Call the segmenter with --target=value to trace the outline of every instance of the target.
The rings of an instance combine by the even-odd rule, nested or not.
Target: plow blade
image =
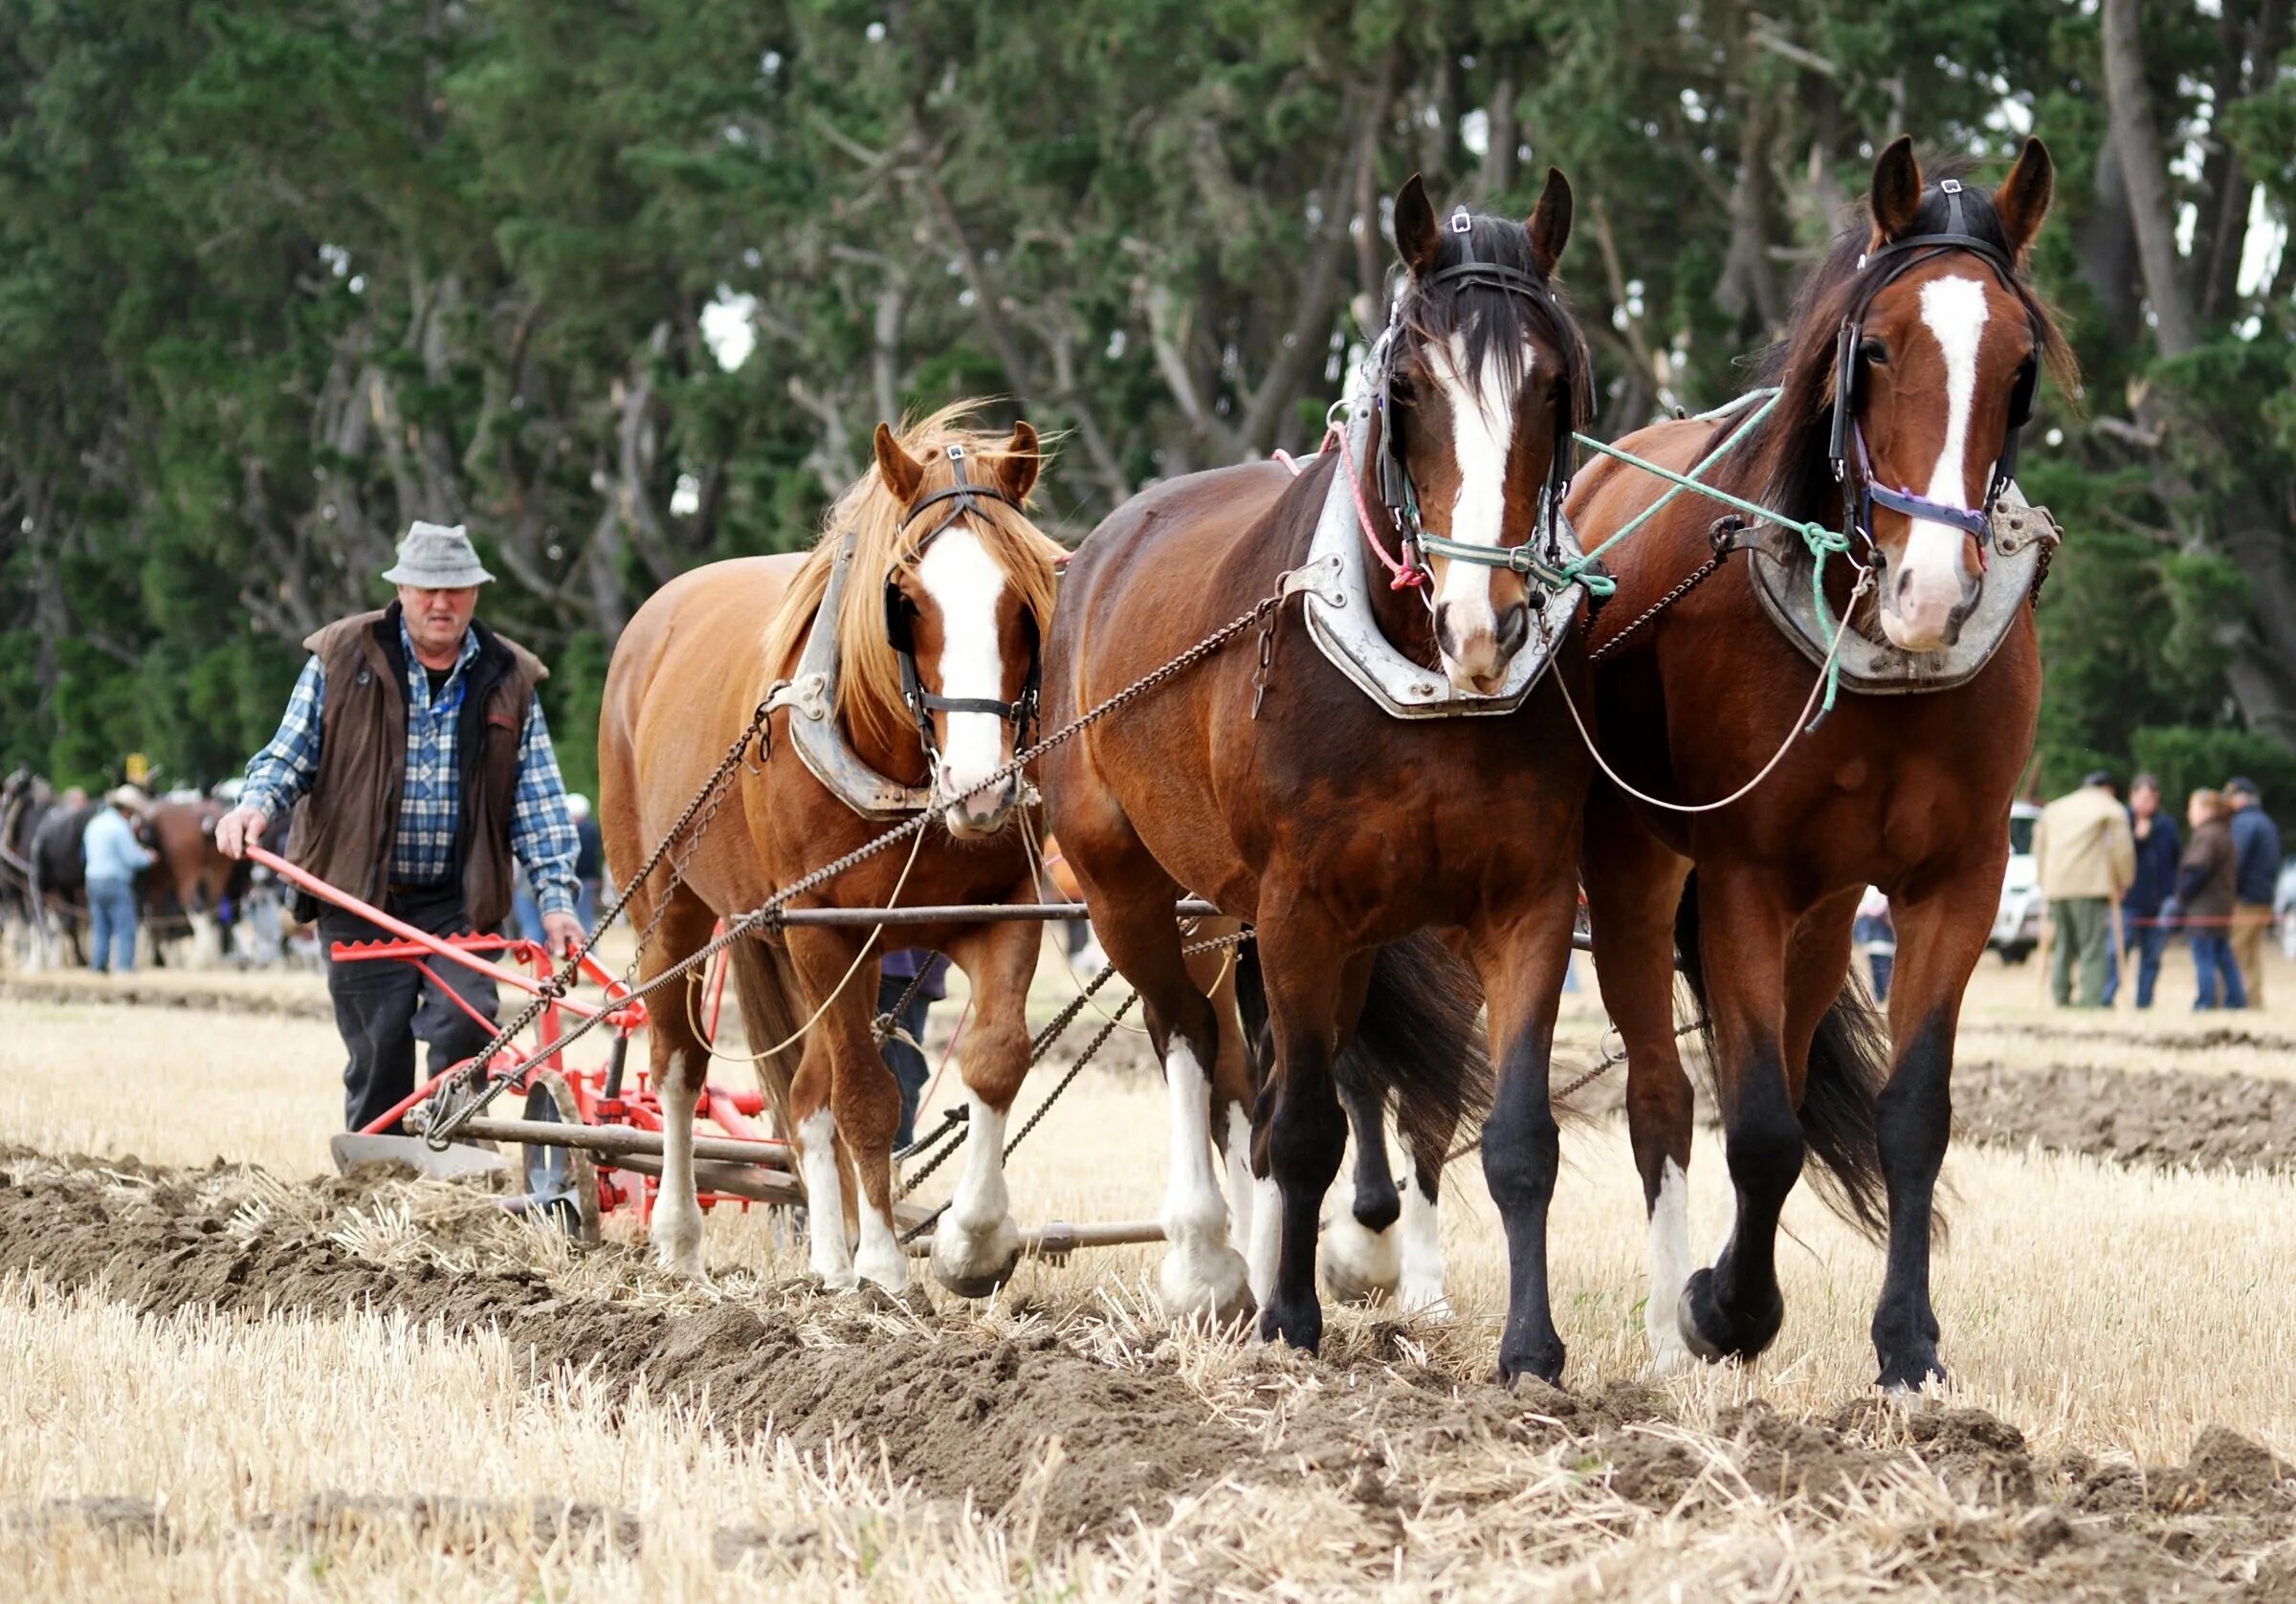
[[[501,1154],[490,1149],[456,1142],[440,1151],[432,1151],[422,1138],[398,1135],[372,1135],[352,1132],[335,1135],[330,1142],[330,1152],[339,1173],[347,1173],[355,1166],[375,1161],[407,1166],[430,1178],[449,1179],[505,1171],[510,1167]]]

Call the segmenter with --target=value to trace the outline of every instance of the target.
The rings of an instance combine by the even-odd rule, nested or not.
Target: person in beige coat
[[[2060,1006],[2073,1004],[2072,977],[2076,960],[2080,969],[2080,1006],[2105,1006],[2111,956],[2110,910],[2131,884],[2135,868],[2133,835],[2127,813],[2115,796],[2109,776],[2100,771],[2087,775],[2079,788],[2046,804],[2036,827],[2033,847],[2038,881],[2048,907],[2053,944],[2050,987],[2052,999]]]

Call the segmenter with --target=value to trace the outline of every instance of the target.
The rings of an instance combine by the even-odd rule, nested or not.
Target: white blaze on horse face
[[[1660,1377],[1687,1367],[1692,1358],[1679,1329],[1677,1308],[1691,1269],[1688,1235],[1686,1176],[1681,1167],[1670,1156],[1663,1161],[1658,1196],[1651,1208],[1648,1224],[1649,1291],[1645,1309],[1645,1329],[1651,1352],[1651,1373]]]
[[[941,696],[1001,702],[1004,699],[1003,645],[998,626],[999,606],[1007,577],[975,534],[960,523],[949,528],[932,542],[916,569],[917,580],[939,612],[942,642],[938,664]],[[1006,785],[983,790],[981,783],[1005,762],[1004,720],[988,713],[947,713],[941,748],[940,797],[952,830],[981,832],[1002,824]]]
[[[1458,488],[1451,512],[1448,538],[1463,543],[1496,548],[1504,539],[1507,470],[1514,433],[1514,397],[1507,385],[1499,351],[1488,349],[1480,374],[1469,370],[1465,331],[1450,335],[1439,360],[1430,364],[1450,410]],[[1446,667],[1461,689],[1474,689],[1471,680],[1489,677],[1500,668],[1496,619],[1490,595],[1494,569],[1455,560],[1446,563],[1436,600],[1446,640]],[[1533,359],[1526,353],[1525,373]]]
[[[1947,389],[1947,427],[1942,448],[1923,494],[1927,499],[1956,508],[1972,508],[1967,481],[1969,436],[1980,351],[1989,312],[1984,286],[1974,278],[1956,275],[1931,280],[1920,289],[1921,320],[1943,351]],[[1963,561],[1966,534],[1954,526],[1914,518],[1895,575],[1885,592],[1884,628],[1894,644],[1910,650],[1934,650],[1946,644],[1953,614],[1962,604],[1966,587]]]

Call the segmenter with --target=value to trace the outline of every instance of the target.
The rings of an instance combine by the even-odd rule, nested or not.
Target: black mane
[[[1534,266],[1528,231],[1521,221],[1474,213],[1468,234],[1454,233],[1446,213],[1439,224],[1437,259],[1427,277],[1466,262],[1468,244],[1477,262],[1496,265],[1522,275],[1533,286],[1527,295],[1471,282],[1440,284],[1407,278],[1399,293],[1396,319],[1422,341],[1443,341],[1464,329],[1469,368],[1477,372],[1495,352],[1506,384],[1520,385],[1527,342],[1538,334],[1561,353],[1565,366],[1561,392],[1569,429],[1583,428],[1593,414],[1590,364],[1584,341],[1551,280]]]

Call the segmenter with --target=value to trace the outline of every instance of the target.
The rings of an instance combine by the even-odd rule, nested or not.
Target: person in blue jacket
[[[2261,794],[2254,780],[2237,776],[2221,788],[2231,809],[2230,827],[2235,856],[2235,908],[2230,933],[2231,950],[2246,983],[2246,1007],[2263,1007],[2264,931],[2273,923],[2273,902],[2282,855],[2280,831],[2261,804]]]
[[[82,847],[91,936],[90,967],[97,973],[127,974],[134,969],[138,922],[135,878],[155,861],[155,854],[137,838],[136,825],[148,804],[144,794],[133,784],[123,784],[108,794],[106,806],[94,815],[83,831]]]
[[[2130,783],[2129,811],[2135,848],[2135,875],[2121,900],[2123,951],[2135,965],[2135,1007],[2148,1010],[2152,1004],[2162,954],[2170,933],[2163,915],[2175,889],[2183,845],[2173,819],[2160,810],[2160,786],[2156,776],[2139,773]],[[2108,976],[2103,994],[2107,1006],[2112,1005],[2120,978],[2118,965]]]

